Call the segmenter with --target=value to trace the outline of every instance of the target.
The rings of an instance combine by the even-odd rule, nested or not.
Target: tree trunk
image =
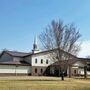
[[[64,76],[61,76],[61,80],[64,81]]]
[[[64,81],[64,72],[61,72],[61,80]]]

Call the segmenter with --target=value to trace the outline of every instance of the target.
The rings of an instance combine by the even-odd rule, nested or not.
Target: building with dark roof
[[[79,58],[70,54],[69,53],[62,50],[60,51],[63,53],[69,56],[70,58],[68,60],[52,61],[49,57],[49,55],[53,52],[57,50],[57,49],[50,50],[46,51],[39,51],[38,47],[37,46],[37,41],[36,39],[34,40],[33,49],[31,53],[27,53],[14,51],[10,51],[6,50],[1,53],[0,56],[0,75],[30,75],[34,76],[47,75],[54,75],[59,76],[60,74],[59,69],[57,68],[64,67],[66,68],[66,75],[70,76],[83,75],[84,75],[85,71],[84,73],[84,67],[90,64],[90,59],[86,58]],[[87,70],[87,74],[90,75],[90,72],[88,71]]]

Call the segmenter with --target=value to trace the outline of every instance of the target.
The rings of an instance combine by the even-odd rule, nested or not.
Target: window
[[[37,63],[37,57],[35,60],[35,63]]]
[[[74,70],[74,74],[76,74],[76,70]]]
[[[21,58],[15,57],[12,59],[17,62],[17,61],[21,61]]]
[[[46,61],[46,64],[48,64],[48,58]]]
[[[41,59],[41,64],[43,64],[43,59]]]
[[[42,74],[43,70],[41,67],[41,72]]]
[[[37,73],[37,68],[35,68],[35,73]]]

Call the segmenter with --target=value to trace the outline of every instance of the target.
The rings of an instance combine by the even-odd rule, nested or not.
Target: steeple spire
[[[40,50],[38,50],[38,46],[37,43],[38,45],[37,40],[37,36],[35,36],[34,39],[33,48],[32,52],[35,53],[36,53]]]
[[[34,40],[33,49],[36,50],[37,50],[37,37],[35,35]]]

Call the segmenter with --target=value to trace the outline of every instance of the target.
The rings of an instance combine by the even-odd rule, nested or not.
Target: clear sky
[[[64,23],[69,23],[74,22],[79,29],[80,32],[82,36],[81,39],[82,40],[84,44],[82,45],[83,49],[83,53],[80,54],[80,56],[86,55],[90,55],[90,0],[0,0],[0,50],[1,50],[5,48],[10,50],[25,51],[31,51],[32,47],[32,45],[34,37],[36,34],[39,35],[51,21],[51,20],[55,19],[56,20],[60,19],[64,21]],[[87,47],[88,47],[87,51],[89,52],[84,52]],[[87,44],[84,43],[88,42],[87,43]],[[88,46],[85,46],[86,45]]]

